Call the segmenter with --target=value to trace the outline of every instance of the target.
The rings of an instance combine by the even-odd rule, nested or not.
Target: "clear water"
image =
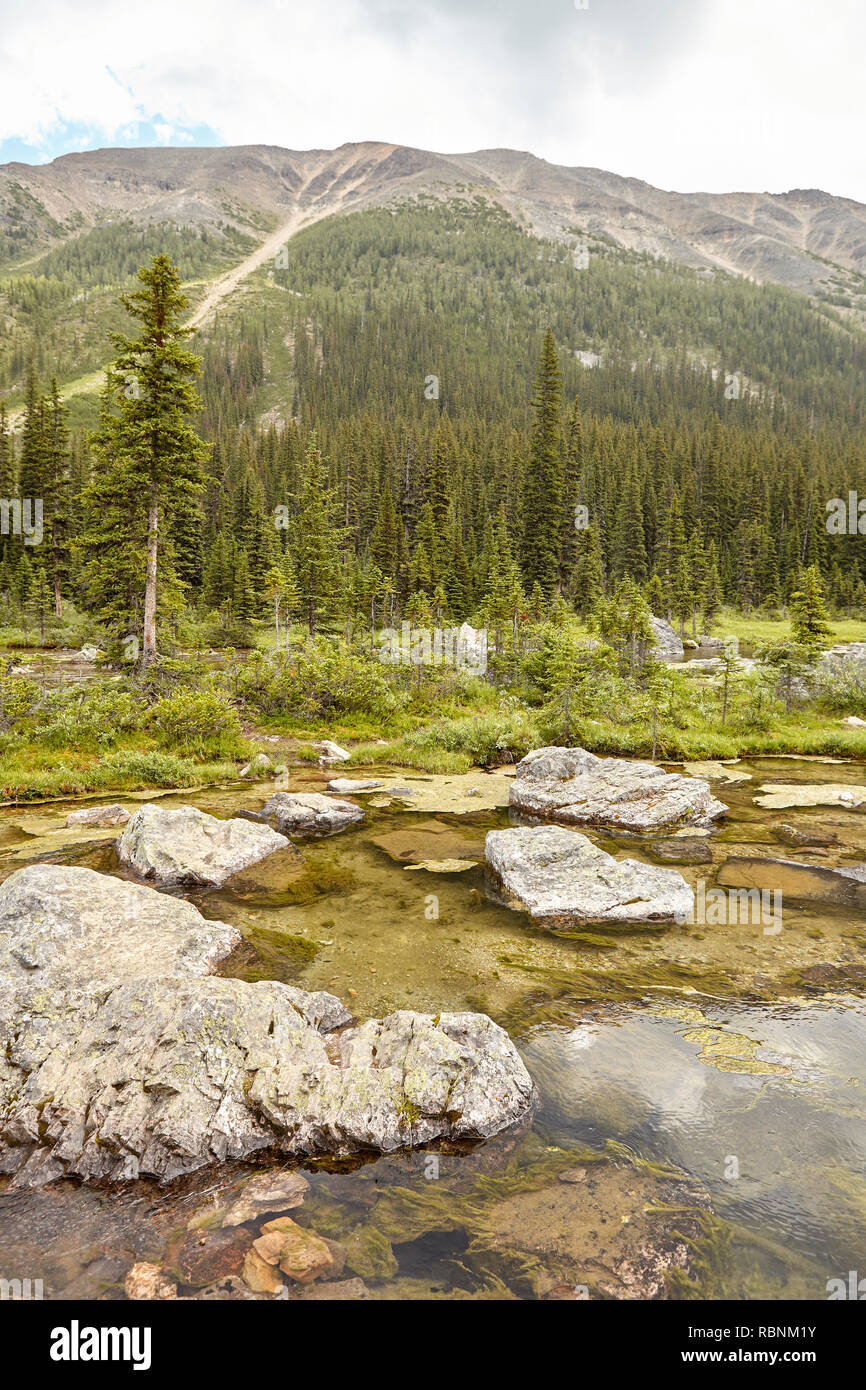
[[[314,1190],[292,1218],[352,1247],[354,1264],[374,1298],[537,1298],[555,1284],[607,1287],[617,1296],[641,1295],[622,1284],[621,1250],[604,1242],[627,1228],[642,1249],[689,1218],[646,1210],[673,1205],[670,1170],[708,1197],[715,1218],[701,1223],[686,1292],[704,1298],[826,1299],[828,1280],[866,1269],[866,1010],[857,971],[866,963],[863,917],[849,909],[785,901],[782,932],[770,936],[753,923],[554,935],[491,899],[480,867],[452,875],[408,869],[376,841],[409,831],[424,854],[423,823],[433,820],[453,831],[447,857],[478,854],[487,829],[509,823],[507,810],[454,814],[371,808],[359,829],[302,846],[304,867],[260,872],[229,890],[190,895],[205,915],[236,923],[251,947],[231,969],[248,979],[275,978],[338,994],[359,1018],[399,1009],[482,1009],[511,1032],[537,1085],[541,1101],[530,1127],[463,1152],[440,1152],[435,1173],[426,1153],[404,1154],[365,1163],[307,1167]],[[117,1297],[135,1259],[171,1263],[190,1219],[222,1204],[251,1170],[235,1165],[206,1171],[162,1191],[149,1183],[90,1189],[70,1181],[33,1192],[0,1191],[0,1277],[42,1277],[48,1296]],[[716,868],[731,854],[768,855],[822,865],[866,861],[866,818],[838,807],[764,810],[752,800],[762,782],[862,784],[866,774],[857,764],[766,758],[736,766],[752,780],[713,788],[732,810],[721,830],[710,837],[714,863],[679,867],[690,881],[712,883]],[[22,816],[61,817],[69,805],[0,811],[0,873],[45,853],[46,839],[22,830]],[[190,801],[218,815],[261,806],[267,787],[170,796],[163,805]],[[780,823],[823,828],[839,840],[822,854],[790,849],[774,833]],[[57,857],[117,873],[113,846],[68,847]],[[637,837],[598,838],[614,852],[650,858]],[[321,785],[319,773],[294,778],[293,787]],[[563,1168],[579,1172],[573,1184],[559,1179]]]

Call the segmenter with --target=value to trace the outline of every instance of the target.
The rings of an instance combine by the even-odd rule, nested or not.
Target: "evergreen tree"
[[[326,485],[324,466],[316,435],[311,433],[308,445],[297,519],[297,543],[294,557],[300,601],[305,612],[310,636],[314,635],[320,619],[335,608],[340,590],[340,573],[339,556],[342,534],[334,520],[335,505],[332,492]]]
[[[532,403],[534,418],[523,490],[521,564],[525,586],[534,590],[537,585],[547,602],[552,598],[558,580],[562,539],[563,493],[563,471],[560,415],[562,398],[561,373],[552,330],[548,328],[545,333]]]
[[[191,516],[193,502],[203,488],[203,463],[210,452],[194,431],[188,419],[201,405],[193,383],[200,370],[200,359],[182,345],[190,332],[179,320],[188,303],[180,288],[180,275],[164,254],[138,272],[141,289],[120,298],[128,313],[141,327],[138,338],[112,334],[117,354],[107,374],[107,387],[113,408],[104,410],[95,443],[108,476],[108,493],[122,514],[134,500],[136,523],[125,539],[136,549],[140,541],[139,509],[144,509],[145,519],[142,624],[142,668],[144,672],[157,658],[157,602],[160,574],[167,581],[166,610],[172,606],[170,593],[178,587],[171,546],[161,542],[161,527],[169,536]],[[104,546],[103,522],[84,540],[93,564],[108,568],[107,585],[117,558]]]

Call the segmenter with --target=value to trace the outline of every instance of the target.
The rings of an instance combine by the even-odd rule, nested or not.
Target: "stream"
[[[338,995],[359,1019],[398,1010],[483,1010],[511,1034],[538,1088],[539,1102],[530,1126],[478,1145],[300,1165],[312,1189],[292,1218],[351,1251],[344,1279],[361,1278],[372,1298],[419,1299],[660,1296],[659,1269],[673,1276],[667,1294],[701,1298],[827,1299],[830,1282],[866,1266],[866,915],[823,902],[784,900],[781,932],[769,934],[760,922],[682,924],[663,930],[603,928],[556,934],[496,900],[480,864],[486,831],[509,825],[509,813],[496,795],[470,797],[495,781],[482,771],[462,780],[388,768],[386,776],[419,797],[357,796],[368,812],[360,826],[326,839],[300,842],[302,866],[262,865],[220,890],[186,893],[205,916],[237,925],[246,943],[224,970],[247,980],[274,979]],[[122,1298],[125,1273],[138,1260],[174,1267],[189,1230],[210,1229],[256,1168],[226,1163],[162,1188],[148,1181],[92,1187],[69,1180],[18,1192],[0,1177],[0,1277],[42,1279],[46,1298]],[[711,786],[731,812],[707,837],[708,862],[675,865],[692,885],[709,884],[729,855],[771,857],[825,866],[866,862],[866,817],[842,804],[762,806],[755,799],[770,783],[806,788],[861,786],[866,777],[860,765],[824,759],[765,758],[719,765]],[[0,877],[41,858],[122,875],[106,831],[64,837],[59,828],[74,802],[0,809]],[[271,783],[158,795],[161,806],[192,804],[219,816],[260,809]],[[646,839],[591,831],[591,837],[610,852],[655,862]],[[781,826],[808,827],[832,842],[823,848],[793,848],[779,838]],[[331,772],[292,769],[290,790],[322,790]],[[351,770],[350,777],[384,777],[383,769]],[[131,807],[146,795],[103,797]],[[453,860],[475,861],[461,872],[442,868]]]

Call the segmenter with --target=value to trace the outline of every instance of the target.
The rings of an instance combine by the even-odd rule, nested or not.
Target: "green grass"
[[[232,762],[202,762],[149,750],[127,749],[114,750],[101,758],[88,758],[71,748],[59,751],[29,747],[3,754],[0,775],[0,799],[5,802],[17,803],[102,792],[144,790],[151,788],[194,787],[227,781],[237,777],[238,765]]]
[[[712,634],[722,638],[733,634],[741,643],[754,647],[769,642],[788,638],[790,634],[790,620],[768,618],[757,615],[745,615],[726,609],[720,615]],[[830,623],[834,642],[856,642],[866,640],[866,622],[854,619],[842,619]],[[691,637],[690,626],[685,629],[685,637]]]

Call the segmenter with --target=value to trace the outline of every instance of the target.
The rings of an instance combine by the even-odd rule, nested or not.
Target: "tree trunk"
[[[156,643],[156,605],[159,503],[158,492],[154,487],[151,498],[148,514],[148,529],[145,596],[143,630],[142,673],[146,672],[147,668],[156,661],[157,650]]]
[[[55,573],[54,586],[55,614],[58,619],[62,617],[62,599],[60,589],[59,579]]]
[[[275,597],[275,652],[278,656],[280,648],[279,612],[280,601],[279,597]]]

